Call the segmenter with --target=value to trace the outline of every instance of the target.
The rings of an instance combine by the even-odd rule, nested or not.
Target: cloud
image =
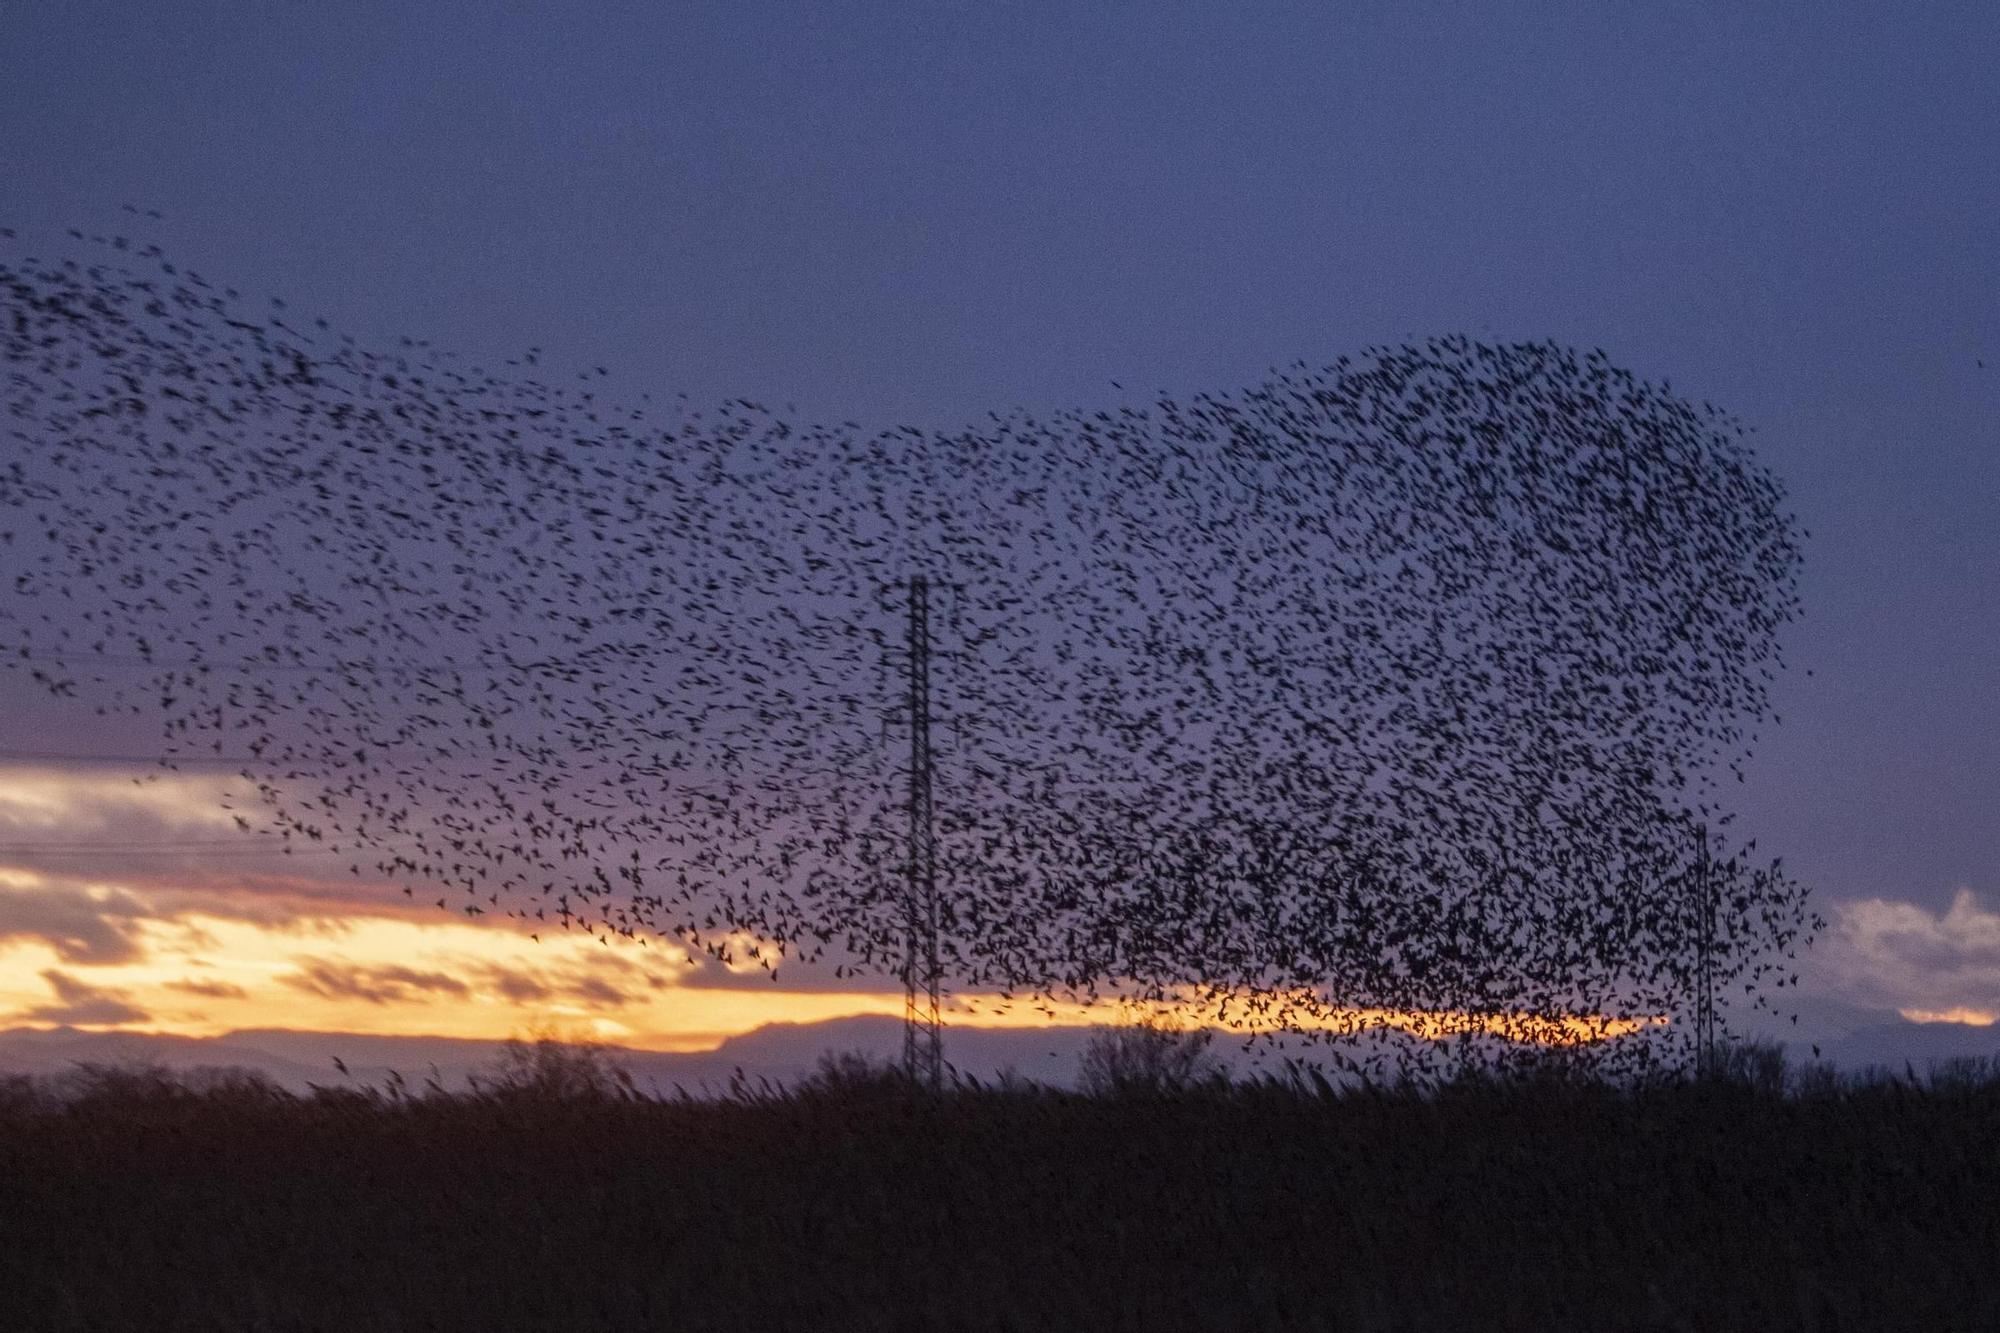
[[[246,999],[249,993],[241,986],[222,981],[189,978],[162,983],[165,988],[184,993],[213,999]]]
[[[184,887],[152,888],[125,877],[112,884],[0,865],[0,946],[11,940],[36,941],[50,948],[64,964],[102,966],[140,961],[146,950],[148,926],[173,928],[184,935],[196,928],[188,923],[194,917],[243,922],[267,931],[333,937],[346,930],[348,917],[411,914],[348,898],[303,899],[282,883],[271,887],[271,896],[248,886],[236,893]],[[199,937],[187,936],[186,944],[201,945]]]
[[[567,988],[567,993],[587,1006],[599,1008],[615,1008],[624,1006],[632,1001],[632,997],[600,978],[584,977],[572,981]]]
[[[1948,1010],[1936,1011],[1913,1008],[1899,1009],[1899,1016],[1909,1022],[1921,1024],[1952,1024],[1977,1027],[1992,1027],[2000,1017],[1994,1011],[1957,1007]]]
[[[271,839],[238,829],[237,812],[261,822],[261,803],[230,776],[0,762],[0,947],[11,937],[42,942],[56,957],[20,961],[17,967],[92,965],[215,955],[224,948],[219,923],[243,923],[268,936],[292,936],[291,947],[258,943],[260,956],[297,949],[368,963],[409,962],[414,954],[386,957],[355,948],[355,936],[393,920],[461,940],[465,916],[433,908],[436,891],[391,880],[365,852],[356,857],[302,845],[294,856],[269,854]],[[568,1005],[600,1010],[628,1009],[675,987],[768,995],[780,991],[837,994],[898,987],[894,977],[837,975],[838,954],[808,967],[767,941],[736,931],[707,941],[728,950],[728,962],[674,939],[656,939],[631,962],[615,951],[593,952],[603,962],[585,965],[549,924],[493,915],[477,927],[492,940],[455,957],[429,946],[422,963],[510,1006]],[[297,992],[385,1004],[413,995],[449,994],[357,973],[336,963],[318,974],[305,969],[286,979]],[[563,961],[520,960],[498,972],[480,968],[532,929]],[[783,960],[778,981],[756,960]]]
[[[105,881],[77,874],[53,874],[10,863],[0,856],[0,954],[13,942],[42,944],[64,965],[110,966],[140,962],[162,954],[207,954],[222,947],[212,931],[224,923],[241,923],[266,936],[344,940],[366,925],[392,921],[427,927],[459,925],[440,914],[413,904],[397,891],[392,898],[384,885],[325,885],[278,876],[243,877],[226,871],[213,874],[200,868],[153,883],[122,874]],[[496,938],[513,932],[501,926]]]
[[[480,969],[486,981],[505,998],[517,1004],[545,1002],[552,994],[551,988],[530,970],[498,964],[483,964]]]
[[[1973,890],[1961,888],[1945,911],[1937,912],[1907,901],[1874,898],[1834,904],[1829,932],[1814,946],[1815,970],[1826,987],[1855,1002],[1902,1010],[1912,1022],[1966,1021],[2000,1012],[2000,913],[1985,907]]]
[[[594,1009],[620,1008],[634,1003],[639,997],[593,972],[606,971],[618,974],[647,976],[642,968],[614,955],[607,955],[565,967],[536,968],[495,963],[478,963],[475,970],[483,983],[517,1005],[536,1005],[559,1001],[573,1002]],[[648,976],[647,980],[658,981],[657,977]]]
[[[354,965],[321,959],[303,959],[298,971],[278,976],[278,982],[321,997],[358,999],[375,1004],[406,1003],[440,995],[461,999],[469,997],[471,988],[461,979],[439,971],[421,971],[400,965]]]
[[[236,827],[228,807],[231,789],[245,786],[240,780],[220,775],[197,776],[147,768],[135,773],[119,768],[53,766],[42,763],[0,762],[0,841],[63,839],[91,840],[211,836]]]
[[[277,982],[326,999],[359,999],[372,1004],[427,1003],[436,998],[471,999],[482,992],[495,993],[518,1006],[572,1004],[591,1009],[617,1009],[636,1003],[644,992],[629,990],[602,975],[645,977],[645,969],[609,954],[544,968],[446,955],[429,960],[425,970],[394,963],[361,964],[306,956],[294,957],[296,970],[277,976]]]
[[[109,1026],[147,1021],[149,1014],[126,1001],[123,992],[93,987],[55,969],[47,969],[40,974],[58,996],[58,1003],[29,1009],[21,1016],[29,1020],[87,1026]]]
[[[162,916],[198,912],[275,926],[352,911],[417,916],[419,906],[374,869],[377,857],[365,851],[338,852],[294,838],[290,854],[262,827],[266,819],[258,801],[237,778],[99,766],[67,767],[0,761],[0,866],[39,881],[114,885],[144,894]]]
[[[8,883],[0,879],[0,940],[29,939],[48,945],[64,963],[92,965],[118,964],[136,960],[142,951],[137,937],[139,920],[151,914],[147,905],[131,894],[118,890],[90,889],[75,885]]]

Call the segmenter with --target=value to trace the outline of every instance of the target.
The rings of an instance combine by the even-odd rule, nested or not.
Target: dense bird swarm
[[[484,372],[413,341],[386,352],[211,284],[152,250],[110,240],[100,262],[7,255],[0,274],[9,420],[0,501],[15,572],[0,617],[9,663],[54,691],[161,718],[170,755],[240,761],[269,834],[333,847],[443,905],[685,944],[775,968],[784,956],[893,972],[906,950],[906,615],[912,577],[929,581],[942,963],[956,985],[1044,999],[1122,991],[1191,999],[1224,1022],[1356,1035],[1386,1012],[1459,1015],[1463,1026],[1680,1012],[1706,958],[1720,981],[1771,990],[1808,923],[1799,887],[1741,855],[1695,860],[1695,827],[1719,822],[1712,783],[1748,754],[1796,605],[1797,540],[1780,491],[1724,416],[1564,347],[1442,339],[1280,373],[1252,390],[1105,412],[1002,416],[953,432],[807,425],[744,400],[712,412],[615,405],[539,373],[533,356]]]

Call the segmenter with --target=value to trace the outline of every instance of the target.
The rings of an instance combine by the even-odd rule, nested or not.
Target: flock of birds
[[[954,986],[1037,1002],[1118,992],[1184,999],[1226,1024],[1348,1038],[1383,1034],[1382,1014],[1425,1014],[1477,1034],[1497,1015],[1601,1024],[1685,1009],[1697,983],[1773,992],[1810,923],[1799,886],[1746,854],[1698,855],[1696,829],[1718,823],[1716,789],[1767,719],[1780,629],[1797,611],[1798,532],[1729,418],[1568,348],[1447,338],[1279,372],[1253,389],[1109,411],[999,415],[957,432],[812,425],[743,400],[712,411],[606,402],[593,381],[555,384],[528,358],[479,371],[414,341],[375,351],[275,302],[260,307],[120,237],[78,257],[0,259],[0,343],[7,369],[0,521],[10,574],[0,605],[5,663],[48,689],[158,720],[170,760],[237,760],[265,835],[350,852],[354,864],[451,909],[686,945],[735,966],[799,959],[894,975],[908,948],[908,599],[913,576],[928,581],[941,965]],[[1632,1040],[1588,1044],[1619,1060],[1653,1048]]]

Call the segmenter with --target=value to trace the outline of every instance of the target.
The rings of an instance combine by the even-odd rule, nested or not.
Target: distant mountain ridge
[[[297,1092],[318,1086],[381,1085],[394,1071],[414,1087],[434,1076],[448,1088],[464,1087],[468,1076],[496,1069],[505,1042],[428,1036],[396,1036],[273,1029],[243,1029],[205,1038],[59,1027],[0,1029],[0,1072],[57,1075],[82,1063],[157,1064],[172,1070],[231,1067],[254,1070]],[[663,1093],[721,1091],[734,1076],[790,1083],[811,1073],[823,1053],[855,1051],[886,1061],[900,1054],[901,1021],[877,1016],[860,1016],[807,1024],[773,1024],[727,1039],[711,1052],[656,1052],[606,1045],[607,1056],[631,1072],[640,1088]],[[954,1067],[985,1080],[1010,1067],[1039,1082],[1069,1083],[1091,1029],[1073,1028],[965,1029],[951,1032],[947,1054]]]
[[[57,1027],[0,1029],[0,1073],[60,1074],[82,1063],[157,1064],[176,1071],[233,1066],[253,1070],[296,1092],[313,1086],[381,1086],[395,1071],[414,1088],[433,1076],[448,1088],[463,1088],[468,1077],[497,1068],[503,1041],[246,1028],[206,1038]],[[672,1053],[606,1046],[607,1056],[631,1072],[640,1089],[671,1095],[678,1087],[694,1095],[725,1090],[734,1076],[790,1084],[811,1073],[822,1054],[857,1051],[879,1061],[900,1055],[901,1021],[883,1016],[858,1016],[811,1023],[774,1023],[727,1039],[711,1051]],[[1935,1061],[1966,1056],[2000,1057],[2000,1027],[1908,1023],[1891,1012],[1841,1007],[1809,1024],[1823,1059],[1849,1071],[1877,1065],[1901,1072],[1906,1064],[1923,1073]],[[1083,1027],[955,1028],[947,1031],[946,1056],[953,1067],[986,1082],[1008,1068],[1040,1083],[1071,1086],[1092,1029]],[[1275,1065],[1268,1050],[1248,1059],[1234,1034],[1219,1033],[1210,1050],[1239,1072]],[[1811,1041],[1795,1038],[1786,1044],[1793,1060],[1811,1061]]]

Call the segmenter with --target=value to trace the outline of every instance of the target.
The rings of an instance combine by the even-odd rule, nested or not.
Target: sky
[[[1801,995],[1821,1009],[1989,1024],[2000,1010],[2000,448],[1999,10],[1989,5],[1054,5],[62,4],[0,10],[0,223],[33,236],[137,226],[195,269],[318,314],[376,346],[409,335],[490,363],[538,346],[551,367],[608,367],[607,394],[756,399],[819,421],[948,428],[1012,408],[1101,407],[1255,384],[1268,368],[1436,334],[1568,342],[1741,416],[1811,537],[1776,713],[1735,797],[1740,826],[1810,886],[1829,925],[1806,961]],[[332,868],[241,852],[214,778],[152,775],[134,764],[0,757],[0,1023],[204,1033],[254,1027],[499,1037],[545,1022],[657,1050],[693,1049],[767,1022],[900,1012],[901,994],[806,977],[784,984],[706,964],[453,919]],[[0,748],[9,755],[146,753],[158,735],[67,713],[2,677]]]

